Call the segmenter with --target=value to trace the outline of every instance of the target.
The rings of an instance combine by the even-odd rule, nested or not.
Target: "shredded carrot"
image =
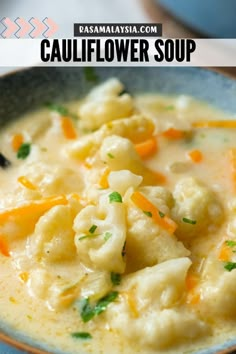
[[[106,168],[105,169],[100,179],[99,184],[99,185],[102,186],[100,187],[105,189],[109,187],[108,181],[108,177],[110,173],[110,169],[108,167]]]
[[[12,145],[12,149],[16,152],[18,151],[20,147],[23,143],[24,142],[23,135],[21,134],[16,134],[12,136],[11,145]]]
[[[190,291],[194,289],[199,282],[199,277],[195,275],[191,274],[188,274],[186,277],[186,287],[188,291]]]
[[[63,195],[58,195],[60,196],[55,196],[44,198],[45,199],[31,201],[31,203],[22,205],[14,208],[12,209],[6,210],[0,213],[0,223],[2,223],[8,220],[8,218],[13,217],[20,217],[29,215],[33,215],[36,213],[43,214],[54,206],[59,205],[66,205],[68,202],[65,196]]]
[[[71,198],[76,199],[74,200],[80,201],[81,199],[78,193],[72,193],[71,196]]]
[[[4,237],[0,237],[0,254],[1,252],[4,256],[9,257],[10,257],[9,249],[8,246],[7,242]]]
[[[224,242],[221,247],[220,251],[218,255],[218,259],[221,261],[226,262],[230,260],[231,253],[231,249],[224,243],[226,242]]]
[[[133,315],[133,317],[137,318],[139,317],[139,313],[137,309],[136,302],[134,298],[134,295],[130,292],[122,292],[121,295],[124,295],[126,299],[129,306],[130,310]]]
[[[75,139],[77,138],[77,134],[73,126],[71,119],[67,117],[61,117],[61,125],[64,136],[68,139]]]
[[[135,145],[135,149],[136,151],[142,159],[148,158],[155,154],[157,151],[158,146],[157,145],[157,139],[154,137],[152,137],[140,143]]]
[[[234,148],[229,150],[229,154],[230,166],[232,179],[233,189],[235,193],[236,191],[236,148]]]
[[[177,228],[177,224],[171,219],[167,216],[166,215],[162,217],[161,218],[160,213],[156,206],[151,203],[144,195],[137,191],[135,191],[131,196],[131,198],[135,205],[144,211],[149,211],[152,215],[153,220],[161,227],[168,231],[169,233],[173,234]]]
[[[19,278],[24,282],[27,282],[28,280],[28,276],[29,278],[28,272],[23,272],[19,274]]]
[[[188,151],[188,155],[190,158],[194,163],[198,163],[202,161],[203,157],[202,152],[199,150],[193,150],[189,152]]]
[[[21,176],[18,178],[18,182],[24,186],[25,187],[32,190],[36,190],[37,189],[35,185],[28,180],[25,176]]]
[[[198,293],[192,293],[194,294],[189,294],[189,296],[187,298],[187,303],[191,305],[197,305],[200,301],[201,297],[200,299],[200,294]]]
[[[161,184],[166,182],[166,176],[161,173],[160,172],[149,169],[149,171],[151,174],[156,183],[159,183],[157,184],[161,183]]]
[[[180,139],[181,139],[185,137],[185,135],[184,131],[178,130],[174,128],[169,128],[168,130],[164,131],[161,135],[169,139],[174,139],[172,140],[177,139],[175,140]]]
[[[191,125],[195,128],[206,128],[210,127],[215,128],[236,128],[236,120],[221,120],[217,121],[214,120],[210,121],[201,121],[195,122]]]

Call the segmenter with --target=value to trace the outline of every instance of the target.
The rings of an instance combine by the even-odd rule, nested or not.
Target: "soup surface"
[[[180,353],[196,351],[236,336],[236,197],[236,123],[221,112],[185,96],[167,97],[156,95],[131,96],[117,79],[112,78],[92,90],[85,99],[62,106],[54,104],[19,119],[2,130],[0,138],[0,265],[0,305],[1,321],[17,331],[25,333],[36,342],[55,350],[59,349],[67,353],[124,353]]]

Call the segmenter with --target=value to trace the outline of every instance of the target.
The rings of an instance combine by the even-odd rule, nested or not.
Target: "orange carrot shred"
[[[194,163],[198,163],[202,161],[203,157],[202,152],[199,150],[193,150],[189,152],[188,151],[188,155],[190,158]]]
[[[12,145],[12,149],[16,152],[18,151],[20,147],[23,143],[24,142],[23,135],[21,134],[16,134],[12,136],[11,145]]]
[[[61,125],[64,136],[68,139],[75,139],[77,138],[77,134],[74,128],[70,118],[66,117],[61,117]]]
[[[199,277],[195,275],[191,274],[188,274],[186,277],[186,287],[188,291],[190,291],[194,289],[199,282]]]
[[[109,187],[108,181],[108,177],[110,173],[110,169],[108,167],[106,168],[105,169],[100,179],[99,184],[99,185],[102,186],[100,187],[105,189]]]
[[[21,176],[18,178],[18,182],[24,186],[25,187],[32,190],[36,190],[37,189],[35,185],[28,180],[25,176]]]
[[[195,122],[191,125],[195,128],[215,128],[236,128],[236,120],[219,120],[217,121],[214,120],[210,121],[201,121]]]
[[[190,294],[187,299],[187,303],[191,305],[197,305],[200,301],[201,300],[200,295],[199,293],[192,293],[194,294]]]
[[[148,158],[154,155],[157,151],[157,141],[155,137],[152,137],[140,143],[135,145],[135,149],[136,151],[142,159]]]
[[[230,260],[231,252],[231,250],[224,242],[221,247],[220,251],[218,255],[218,258],[220,261],[227,262]]]
[[[4,256],[9,257],[10,257],[10,255],[7,242],[3,237],[0,237],[0,251]]]
[[[59,196],[55,196],[44,198],[40,200],[34,200],[32,201],[28,204],[21,205],[11,209],[6,210],[0,213],[0,223],[4,223],[5,222],[11,217],[20,217],[30,215],[34,215],[35,213],[42,214],[49,210],[50,209],[54,206],[59,205],[65,205],[69,203],[64,195],[57,195]]]
[[[150,212],[152,215],[153,220],[161,227],[168,231],[169,233],[173,234],[177,228],[177,224],[171,219],[167,216],[165,214],[162,218],[160,211],[156,208],[156,206],[151,203],[144,195],[137,191],[135,191],[131,196],[131,200],[133,201],[136,206],[144,211]]]
[[[235,193],[236,191],[236,148],[234,148],[229,150],[229,154],[230,166],[232,179],[233,189]]]
[[[169,139],[173,139],[174,140],[181,139],[185,137],[185,135],[184,131],[178,130],[174,128],[169,128],[168,130],[164,131],[161,135]]]

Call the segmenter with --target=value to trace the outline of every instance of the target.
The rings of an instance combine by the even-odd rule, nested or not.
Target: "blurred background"
[[[28,0],[14,1],[16,0],[7,0],[0,3],[1,14],[0,19],[7,17],[13,20],[20,16],[26,19],[36,17],[42,20],[46,17],[52,18],[59,26],[59,30],[55,33],[54,37],[61,38],[66,38],[73,37],[73,22],[89,23],[130,23],[159,22],[163,24],[163,33],[164,37],[185,38],[204,38],[208,37],[223,38],[236,38],[236,23],[235,19],[236,9],[236,0],[206,0],[202,1],[196,0],[49,0],[42,0],[38,1]],[[230,55],[231,51],[225,45],[224,48],[218,48],[222,56],[222,50],[225,56]],[[235,68],[221,68],[232,73],[236,73]],[[0,33],[4,31],[4,26],[0,22]],[[0,72],[8,71],[10,69],[4,68],[0,68]]]

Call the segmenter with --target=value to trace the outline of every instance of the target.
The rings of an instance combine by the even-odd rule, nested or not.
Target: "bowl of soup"
[[[84,354],[101,352],[118,354],[145,353],[219,353],[224,350],[229,353],[235,345],[236,298],[236,148],[235,144],[236,132],[236,84],[234,80],[203,68],[33,68],[5,76],[0,79],[1,98],[0,107],[1,130],[0,135],[0,256],[1,270],[0,317],[1,339],[25,352],[38,353]],[[12,354],[19,353],[18,349],[4,345],[0,351]]]

